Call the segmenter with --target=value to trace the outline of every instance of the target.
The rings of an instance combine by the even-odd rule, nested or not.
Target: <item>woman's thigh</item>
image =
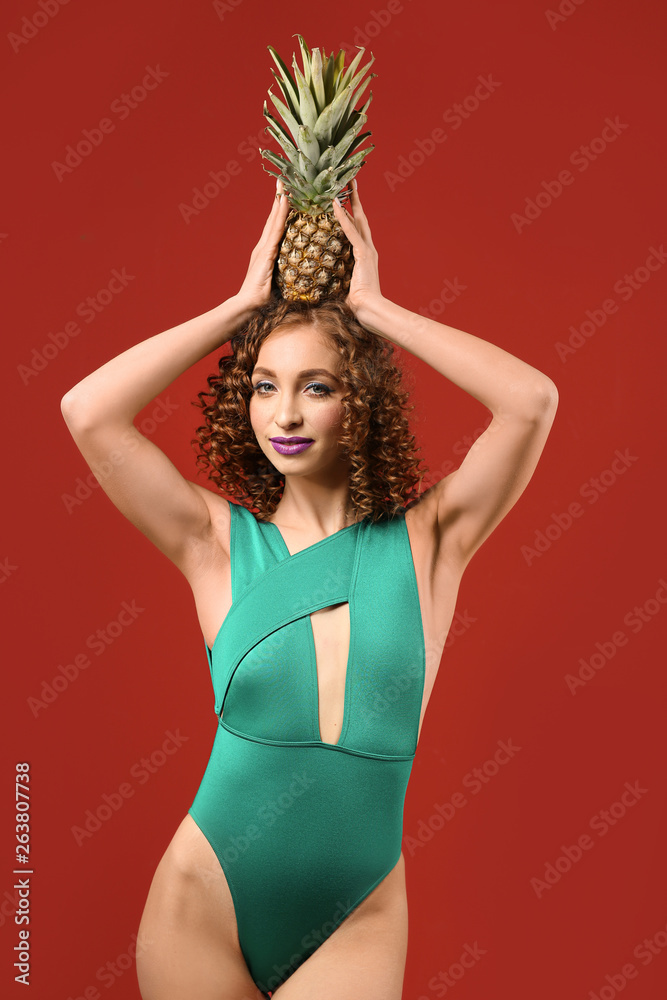
[[[393,870],[298,969],[274,993],[276,1000],[356,1000],[401,1000],[407,952],[408,920],[404,859],[403,854]]]
[[[152,881],[138,931],[137,948],[137,976],[142,1000],[237,1000],[262,1000],[262,995],[253,982],[239,946],[234,907],[228,885],[213,849],[191,816],[187,813],[159,863]]]

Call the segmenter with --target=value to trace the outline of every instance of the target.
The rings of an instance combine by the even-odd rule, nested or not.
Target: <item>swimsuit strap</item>
[[[280,628],[321,608],[348,600],[360,535],[360,521],[292,555],[286,554],[276,562],[277,546],[269,544],[270,559],[267,559],[266,543],[262,535],[259,547],[256,529],[263,530],[252,514],[240,505],[232,505],[237,508],[236,517],[243,510],[243,528],[250,527],[246,535],[235,518],[232,552],[233,603],[215,642],[212,659],[212,678],[215,696],[215,712],[219,715],[224,705],[225,696],[236,668],[253,647]],[[238,594],[241,581],[246,587]]]

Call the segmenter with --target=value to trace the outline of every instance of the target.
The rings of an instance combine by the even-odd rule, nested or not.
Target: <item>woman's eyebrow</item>
[[[332,373],[325,369],[315,368],[304,370],[298,373],[297,377],[310,377],[319,375],[328,377],[337,382],[340,381]],[[253,374],[262,374],[276,378],[276,372],[261,366],[256,366],[253,371]]]

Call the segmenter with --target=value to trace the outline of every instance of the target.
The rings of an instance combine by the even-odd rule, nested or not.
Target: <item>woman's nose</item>
[[[298,399],[295,393],[282,392],[278,398],[276,414],[276,422],[282,425],[292,425],[300,422],[300,417],[298,403]]]

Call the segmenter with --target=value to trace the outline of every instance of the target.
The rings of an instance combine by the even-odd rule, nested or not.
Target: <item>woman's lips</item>
[[[299,441],[293,445],[286,442],[275,439],[270,439],[271,443],[275,450],[281,454],[288,455],[296,454],[304,450],[312,444],[313,440]]]

